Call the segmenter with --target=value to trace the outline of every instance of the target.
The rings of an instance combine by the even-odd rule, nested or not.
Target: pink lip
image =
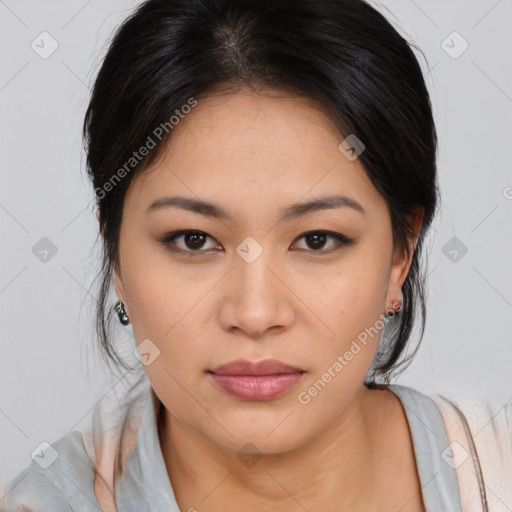
[[[272,375],[293,372],[303,372],[304,370],[284,363],[278,360],[272,359],[268,359],[260,361],[251,361],[240,359],[238,359],[219,366],[210,371],[219,375]]]
[[[258,362],[253,362],[239,359],[220,366],[208,372],[216,384],[226,392],[241,399],[257,401],[269,400],[282,394],[299,381],[304,371],[296,367],[288,365],[280,361],[271,359]]]

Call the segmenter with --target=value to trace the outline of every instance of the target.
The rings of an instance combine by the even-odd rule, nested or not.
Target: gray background
[[[0,221],[2,239],[0,278],[1,351],[0,364],[0,480],[1,485],[29,464],[31,451],[43,440],[51,442],[90,420],[92,408],[112,386],[112,378],[97,362],[93,339],[93,279],[99,267],[92,190],[85,174],[80,132],[90,87],[113,30],[139,2],[110,0],[70,1],[0,0],[0,80],[1,158]],[[440,140],[439,170],[442,199],[441,210],[427,243],[429,281],[428,318],[424,340],[413,364],[396,382],[430,393],[491,397],[503,405],[512,398],[512,339],[510,328],[512,313],[512,174],[510,169],[512,137],[512,40],[511,36],[512,0],[430,1],[395,0],[373,3],[408,40],[412,40],[425,52],[427,62],[418,54],[432,96]],[[46,30],[59,46],[48,58],[42,58],[39,53],[51,50],[50,36],[39,36]],[[116,327],[119,337],[131,340],[131,327]],[[456,30],[470,46],[459,56],[465,42],[451,34]],[[38,250],[54,246],[46,256]]]

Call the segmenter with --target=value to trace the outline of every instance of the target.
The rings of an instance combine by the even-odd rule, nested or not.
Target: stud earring
[[[397,309],[393,308],[392,310],[385,313],[385,318],[390,318],[394,316],[403,310],[403,293],[401,292],[400,300],[399,302],[400,304],[398,308]],[[393,303],[396,304],[396,303],[397,302]]]
[[[124,308],[124,306],[123,302],[119,300],[114,307],[118,314],[119,320],[121,324],[126,325],[129,323],[129,319]]]

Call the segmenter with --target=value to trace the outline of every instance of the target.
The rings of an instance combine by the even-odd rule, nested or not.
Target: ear
[[[393,261],[391,267],[388,286],[388,292],[386,298],[386,311],[395,310],[399,307],[399,303],[403,284],[409,272],[417,240],[424,216],[424,207],[418,207],[413,210],[413,217],[410,224],[411,229],[415,235],[409,238],[410,257],[408,257],[404,250],[397,248],[393,257]]]

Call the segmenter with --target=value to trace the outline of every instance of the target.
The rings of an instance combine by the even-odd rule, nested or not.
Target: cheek
[[[186,316],[200,304],[202,298],[213,285],[205,275],[191,269],[187,272],[183,272],[181,267],[173,263],[166,253],[165,249],[152,247],[145,250],[141,245],[132,244],[133,248],[128,254],[123,272],[125,276],[125,289],[129,303],[133,312],[133,326],[137,341],[145,338],[166,339],[173,336],[174,332]]]
[[[157,288],[153,288],[147,280],[134,301],[134,307],[137,307],[137,316],[133,326],[136,341],[140,343],[147,339],[151,340],[150,345],[157,355],[152,362],[144,367],[151,384],[157,395],[176,418],[185,420],[193,409],[195,415],[202,415],[203,409],[197,406],[196,399],[201,403],[206,403],[197,386],[203,372],[205,347],[208,342],[204,327],[197,321],[199,316],[207,314],[199,300],[206,292],[186,295],[178,293],[158,293]],[[209,421],[206,416],[203,421]]]
[[[361,259],[351,266],[347,265],[344,269],[320,281],[321,285],[307,290],[308,304],[321,320],[318,324],[322,332],[326,333],[323,342],[318,344],[315,349],[315,378],[318,378],[327,371],[336,374],[338,385],[345,386],[342,382],[346,379],[359,383],[366,374],[376,353],[384,324],[382,320],[386,293],[387,276],[382,264]],[[329,380],[329,375],[325,375],[325,380]],[[340,355],[342,360],[337,360]],[[336,384],[330,387],[336,388]]]
[[[200,299],[207,293],[209,288],[204,285],[199,289],[189,289],[183,290],[180,283],[172,282],[172,288],[166,285],[166,281],[162,279],[155,281],[148,279],[132,290],[136,292],[132,303],[136,314],[132,323],[135,336],[137,343],[149,338],[158,348],[160,352],[159,362],[172,373],[185,374],[193,370],[197,373],[197,365],[208,338],[205,334],[204,319],[209,314],[205,309],[207,302]]]
[[[388,279],[387,270],[383,264],[374,258],[355,258],[353,263],[347,262],[343,269],[329,274],[321,281],[321,285],[310,289],[306,295],[309,301],[314,300],[316,304],[315,308],[321,316],[333,324],[332,329],[337,333],[354,334],[353,329],[368,327],[376,321],[384,310]]]

